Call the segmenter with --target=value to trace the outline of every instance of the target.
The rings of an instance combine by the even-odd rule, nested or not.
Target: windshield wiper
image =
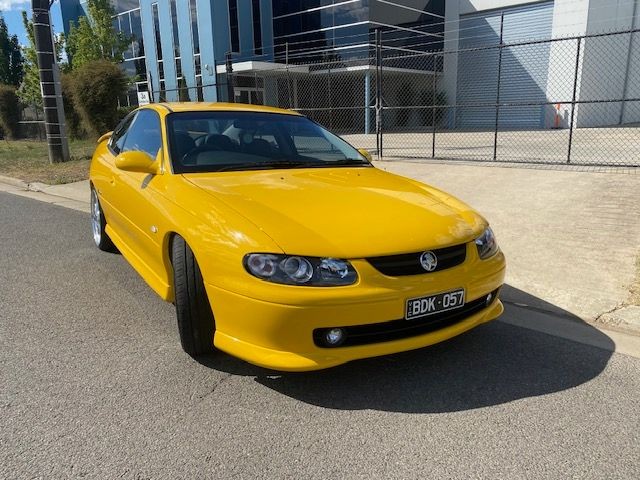
[[[360,159],[356,159],[346,158],[347,159],[343,159],[334,161],[330,161],[325,163],[325,166],[349,166],[354,165],[352,166],[361,165],[371,165],[371,163]]]
[[[242,163],[223,166],[214,171],[220,172],[227,171],[252,170],[288,168],[320,168],[337,166],[364,165],[370,165],[370,163],[359,159],[341,159],[343,160],[331,161],[308,161],[304,162],[284,160],[261,162]]]
[[[306,168],[322,166],[322,162],[306,162],[286,161],[253,162],[249,163],[243,163],[231,165],[226,165],[214,171],[220,172],[224,171],[245,170],[272,169],[285,168]]]

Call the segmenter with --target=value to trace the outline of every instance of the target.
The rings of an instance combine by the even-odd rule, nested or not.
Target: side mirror
[[[111,131],[104,134],[97,140],[97,144],[99,144],[108,139],[112,136],[113,132],[114,131]]]
[[[126,151],[118,155],[115,160],[115,166],[121,170],[135,172],[151,174],[155,175],[159,173],[159,163],[145,152],[137,151]]]
[[[372,157],[371,153],[367,150],[362,148],[359,148],[358,151],[367,161],[372,162]]]

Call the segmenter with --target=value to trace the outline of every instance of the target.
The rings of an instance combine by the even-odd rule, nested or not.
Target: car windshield
[[[250,170],[280,168],[309,168],[351,166],[370,166],[369,162],[352,146],[312,121],[302,116],[272,113],[232,111],[204,111],[200,112],[174,112],[167,117],[167,130],[174,173],[215,172],[237,170]]]

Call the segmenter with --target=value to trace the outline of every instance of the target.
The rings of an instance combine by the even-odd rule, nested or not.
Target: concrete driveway
[[[472,165],[417,162],[377,162],[380,168],[428,183],[449,192],[478,209],[491,223],[508,260],[507,283],[516,288],[587,321],[593,321],[603,314],[623,305],[628,298],[631,285],[638,279],[637,260],[640,255],[640,175],[624,173],[603,173],[566,170],[490,167]]]
[[[592,166],[611,165],[623,167],[640,166],[640,127],[620,127],[618,128],[578,128],[574,130],[572,142],[571,161],[574,165]],[[569,129],[525,130],[502,131],[498,132],[497,157],[498,161],[523,163],[532,162],[547,164],[564,164],[567,159],[569,136]],[[436,133],[435,150],[435,157],[441,159],[487,161],[492,161],[494,152],[494,131],[440,131]],[[432,146],[433,140],[431,132],[413,132],[405,133],[385,132],[383,136],[383,159],[401,160],[406,159],[430,159],[432,155]],[[353,145],[375,151],[376,139],[375,134],[349,134],[342,136]]]

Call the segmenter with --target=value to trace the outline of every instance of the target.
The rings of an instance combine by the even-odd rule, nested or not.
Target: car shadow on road
[[[202,361],[206,366],[236,374],[252,376],[263,386],[300,401],[325,408],[350,410],[367,409],[394,412],[421,413],[437,413],[461,411],[501,404],[519,399],[543,395],[570,389],[592,380],[604,370],[612,354],[614,344],[607,336],[569,313],[512,287],[504,286],[502,293],[506,308],[503,318],[535,323],[543,315],[564,322],[579,322],[597,342],[609,348],[602,349],[499,321],[484,325],[451,340],[434,346],[390,356],[361,360],[323,371],[303,373],[286,373],[272,372],[252,366],[226,356],[214,356]],[[528,305],[536,310],[531,310],[521,305]]]

